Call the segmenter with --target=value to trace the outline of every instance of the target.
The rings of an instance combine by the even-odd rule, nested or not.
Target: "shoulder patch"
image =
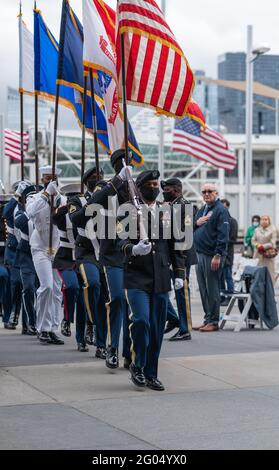
[[[116,233],[119,234],[123,232],[124,228],[122,223],[118,222],[116,228]]]
[[[102,186],[98,185],[97,185],[94,190],[93,192],[95,193],[96,192],[101,190],[102,188]]]
[[[74,213],[77,209],[76,210],[76,206],[72,205],[70,205],[69,212],[70,214]]]
[[[185,218],[185,226],[190,226],[192,224],[192,220],[190,216],[191,215],[187,215]]]

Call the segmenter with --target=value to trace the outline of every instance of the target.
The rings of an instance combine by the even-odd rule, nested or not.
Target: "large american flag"
[[[124,34],[126,65],[126,80],[127,100],[132,103],[141,103],[149,106],[164,114],[180,117],[186,114],[187,105],[190,99],[194,84],[193,73],[182,50],[176,41],[175,37],[165,20],[163,14],[154,0],[119,0],[117,9],[118,19],[117,48],[117,72],[121,84],[121,69],[120,34]],[[123,92],[119,86],[119,95]]]
[[[192,156],[198,159],[206,162],[215,167],[227,170],[233,170],[236,165],[236,156],[229,148],[227,140],[221,135],[208,127],[204,128],[197,122],[187,117],[180,120],[176,120],[173,136],[173,150],[183,152]]]
[[[4,134],[4,150],[5,156],[6,156],[14,160],[19,161],[21,160],[21,133],[19,132],[8,129],[5,129]],[[24,131],[23,136],[23,149],[25,153],[28,149],[29,141],[29,133]]]

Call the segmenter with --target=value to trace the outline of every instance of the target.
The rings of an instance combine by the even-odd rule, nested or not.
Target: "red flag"
[[[154,0],[118,0],[117,62],[117,72],[121,83],[120,34],[124,34],[126,65],[126,78],[127,100],[132,103],[139,103],[155,108],[158,112],[175,117],[181,117],[186,114],[194,83],[193,74],[186,58],[164,18],[163,14]],[[120,86],[119,91],[120,97],[122,92]]]

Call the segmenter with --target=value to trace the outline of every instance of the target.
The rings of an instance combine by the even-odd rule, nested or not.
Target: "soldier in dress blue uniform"
[[[182,289],[175,290],[176,304],[177,302],[178,318],[169,298],[168,312],[167,317],[168,322],[165,331],[166,334],[176,327],[178,327],[178,331],[170,339],[170,341],[178,341],[191,340],[191,333],[192,327],[190,303],[190,298],[189,279],[191,266],[197,263],[197,259],[194,247],[192,243],[192,233],[188,233],[188,238],[186,234],[185,235],[189,244],[190,240],[192,245],[184,251],[186,275],[185,283]],[[182,182],[177,178],[171,178],[165,181],[161,181],[161,187],[163,191],[164,200],[173,208],[177,207],[178,204],[181,205],[181,228],[184,232],[187,227],[193,232],[193,213],[191,203],[185,199],[182,194]]]
[[[12,195],[5,194],[1,194],[0,197],[0,302],[3,319],[4,327],[9,328],[8,322],[10,317],[11,311],[11,296],[10,277],[9,272],[7,268],[4,263],[4,257],[6,241],[8,237],[7,224],[5,219],[3,216],[3,209],[4,207],[12,197]]]
[[[123,271],[124,255],[118,248],[116,238],[112,238],[108,232],[108,227],[110,226],[109,215],[107,215],[105,220],[106,236],[100,242],[100,261],[105,273],[109,294],[109,300],[106,305],[107,311],[108,337],[108,347],[106,359],[106,366],[111,369],[119,368],[119,361],[118,352],[121,327],[124,320],[123,348],[124,367],[129,368],[131,360],[129,334],[127,325],[128,323],[128,306],[125,297],[125,293],[123,283]],[[112,153],[111,160],[111,164],[117,176],[105,186],[101,189],[95,192],[92,198],[92,202],[100,204],[107,210],[108,208],[108,196],[113,198],[116,206],[127,202],[129,198],[126,176],[122,161],[125,157],[125,152],[122,148]],[[116,213],[111,215],[115,219]]]
[[[15,329],[18,323],[21,307],[22,306],[22,327],[24,332],[27,325],[27,316],[24,305],[22,305],[22,282],[21,284],[20,269],[15,264],[17,246],[20,239],[19,231],[14,226],[14,218],[18,210],[18,197],[20,197],[22,191],[32,184],[28,181],[23,181],[21,182],[17,182],[13,184],[14,195],[6,205],[3,210],[3,215],[6,220],[7,224],[8,237],[5,248],[4,263],[8,269],[10,277],[11,293],[11,304],[12,306],[10,318],[5,318],[4,322],[9,329]],[[20,192],[16,193],[18,189]]]
[[[136,184],[141,194],[141,200],[149,208],[150,214],[147,233],[148,239],[141,239],[139,230],[136,239],[121,239],[126,230],[120,221],[118,226],[119,244],[125,256],[124,267],[124,283],[127,298],[131,312],[131,324],[130,329],[132,344],[132,362],[130,366],[131,379],[136,386],[141,387],[147,386],[152,389],[160,391],[165,389],[162,383],[158,378],[158,362],[163,336],[167,313],[168,299],[168,293],[171,289],[170,263],[175,275],[175,287],[179,288],[183,286],[185,275],[185,262],[181,251],[175,250],[175,238],[165,239],[163,231],[165,222],[164,216],[160,212],[157,224],[159,224],[158,237],[154,238],[151,230],[152,226],[151,220],[156,221],[156,216],[160,206],[156,199],[159,194],[159,171],[144,171],[137,177]],[[138,219],[137,214],[134,219]]]
[[[94,322],[96,329],[96,350],[95,357],[102,359],[106,359],[106,338],[107,334],[106,319],[106,308],[105,306],[107,293],[105,279],[100,269],[99,258],[100,244],[93,229],[91,238],[86,230],[88,222],[92,217],[85,215],[86,209],[91,200],[94,191],[98,188],[98,190],[107,183],[101,181],[97,181],[97,175],[96,168],[91,168],[84,174],[83,181],[88,190],[83,197],[76,196],[70,199],[68,206],[68,213],[73,226],[77,228],[78,234],[75,243],[75,252],[76,262],[83,281],[83,288],[84,300],[88,318],[88,322],[90,327],[89,334],[92,332]],[[102,179],[103,172],[99,174]]]
[[[27,314],[27,319],[22,331],[23,334],[31,335],[35,336],[37,334],[36,325],[36,313],[35,306],[36,290],[38,287],[38,281],[32,257],[29,241],[34,229],[33,224],[30,220],[25,210],[25,203],[30,196],[36,194],[36,186],[32,185],[24,189],[19,197],[18,208],[14,218],[14,225],[20,232],[20,240],[18,243],[16,253],[15,266],[19,266],[21,279],[23,288],[22,293],[22,298],[24,307]],[[17,192],[20,193],[21,189],[19,187]]]
[[[68,213],[68,203],[70,199],[77,196],[81,196],[81,184],[70,184],[61,188],[61,193],[67,197],[67,204],[58,208],[53,216],[53,222],[58,227],[60,238],[60,242],[59,247],[54,259],[53,268],[58,270],[60,276],[62,281],[62,288],[64,303],[64,317],[61,326],[61,331],[64,336],[71,336],[71,323],[74,323],[75,311],[76,313],[76,339],[79,352],[88,352],[88,347],[85,339],[86,313],[83,296],[82,279],[77,269],[75,255],[75,240],[77,236],[77,229],[73,226]]]

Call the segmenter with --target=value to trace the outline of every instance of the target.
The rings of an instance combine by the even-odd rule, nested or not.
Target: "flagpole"
[[[164,153],[164,122],[165,120],[163,115],[161,115],[159,119],[159,170],[161,178],[162,179],[164,179],[165,156]],[[166,8],[166,0],[161,0],[161,6],[162,12],[165,18]]]
[[[24,180],[24,144],[23,140],[24,126],[24,103],[23,99],[22,80],[23,61],[22,50],[22,4],[20,0],[19,21],[19,36],[20,58],[20,77],[19,81],[20,107],[20,140],[21,162],[21,180]]]
[[[63,68],[63,54],[65,31],[65,22],[66,2],[67,1],[63,0],[62,9],[60,29],[59,51],[58,60],[56,88],[55,108],[54,125],[53,143],[52,154],[52,182],[55,178],[56,168],[57,146],[58,117],[59,107],[60,85],[58,81],[61,77],[62,72]],[[53,253],[53,248],[52,244],[53,238],[53,224],[52,215],[54,207],[54,196],[51,196],[50,207],[50,219],[49,242],[49,254],[52,255]]]
[[[95,152],[96,172],[97,178],[99,181],[100,176],[99,159],[98,142],[97,137],[97,123],[96,112],[95,93],[94,82],[92,69],[90,68],[89,74],[90,76],[91,99],[92,105],[92,125],[93,129],[94,147]]]
[[[84,186],[83,177],[85,169],[85,154],[86,144],[85,140],[86,126],[86,115],[87,95],[87,72],[85,72],[84,75],[84,83],[83,104],[83,111],[82,132],[82,142],[81,163],[81,192],[83,195],[84,191]]]
[[[126,73],[125,56],[125,52],[124,35],[120,34],[121,56],[121,60],[122,90],[122,101],[123,107],[124,129],[124,135],[125,153],[125,157],[126,165],[130,164],[129,163],[128,142],[128,121],[127,104],[126,83]]]
[[[39,161],[38,142],[38,96],[35,90],[35,99],[34,97],[35,103],[35,130],[34,128],[35,146],[34,150],[35,156],[35,177],[36,191],[39,192]],[[36,0],[34,3],[34,10],[36,10],[37,9]]]

